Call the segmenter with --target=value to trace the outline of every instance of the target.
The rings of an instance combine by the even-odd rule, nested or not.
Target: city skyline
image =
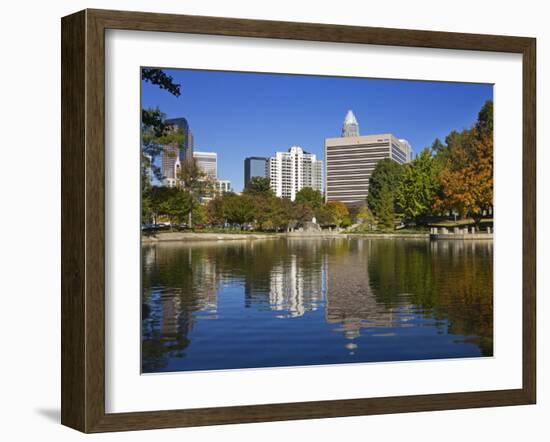
[[[234,191],[241,191],[244,185],[243,162],[246,157],[263,156],[268,158],[297,144],[324,162],[324,143],[326,138],[340,137],[343,119],[349,109],[353,110],[361,126],[361,134],[393,133],[396,137],[408,139],[415,154],[432,143],[435,138],[444,138],[449,131],[471,127],[482,104],[493,97],[492,85],[402,80],[392,80],[296,75],[165,69],[182,88],[181,97],[175,97],[153,85],[142,82],[142,106],[147,107],[159,107],[168,119],[183,117],[188,121],[194,137],[194,150],[218,152],[218,175],[231,181]]]

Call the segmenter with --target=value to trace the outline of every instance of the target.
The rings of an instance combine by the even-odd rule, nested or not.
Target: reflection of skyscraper
[[[218,292],[218,272],[216,262],[201,256],[196,258],[195,260],[191,254],[190,258],[193,262],[191,264],[193,268],[193,283],[191,288],[195,293],[198,296],[196,304],[199,310],[214,313],[217,311],[218,300],[217,296]]]
[[[305,265],[294,253],[290,258],[290,262],[285,265],[279,264],[272,267],[271,274],[269,298],[270,305],[272,310],[286,312],[283,316],[289,316],[294,317],[303,315],[307,312],[317,310],[319,303],[324,300],[323,283],[323,266],[313,268]]]
[[[175,296],[171,293],[167,294],[160,294],[160,296],[162,307],[162,325],[160,331],[162,340],[169,341],[173,341],[177,339],[179,329],[178,324],[181,311],[181,302],[179,297]]]
[[[369,246],[369,242],[359,241],[355,243],[342,242],[342,246],[350,248],[343,253],[332,254],[327,264],[326,319],[328,323],[341,324],[341,330],[348,339],[353,339],[359,336],[361,328],[382,327],[391,327],[395,325],[393,309],[378,303],[370,286],[367,253],[361,249]],[[353,247],[358,247],[354,251]],[[361,267],[365,271],[360,271]]]
[[[246,187],[250,181],[254,177],[269,177],[268,158],[262,157],[247,157],[244,162],[244,186]]]

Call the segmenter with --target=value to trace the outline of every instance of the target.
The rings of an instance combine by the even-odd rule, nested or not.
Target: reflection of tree
[[[149,314],[143,319],[142,334],[143,371],[147,372],[160,370],[166,363],[168,354],[172,357],[183,357],[190,342],[188,336],[196,321],[195,312],[202,310],[214,315],[217,304],[217,287],[218,283],[215,265],[216,260],[211,260],[207,250],[186,248],[183,252],[176,247],[164,247],[160,245],[143,247],[143,272],[142,276],[144,311]]]
[[[377,300],[387,306],[393,305],[401,294],[409,294],[411,302],[419,308],[432,311],[435,319],[447,319],[449,324],[448,333],[461,335],[478,344],[485,356],[492,356],[493,338],[493,244],[488,241],[436,241],[432,242],[418,241],[372,241],[370,245],[368,268],[371,286]]]
[[[309,314],[324,305],[326,322],[334,325],[350,341],[365,333],[385,333],[399,327],[411,326],[409,319],[416,318],[415,327],[426,325],[442,327],[442,332],[460,336],[480,347],[484,355],[492,355],[492,324],[493,320],[492,285],[492,243],[469,241],[394,241],[335,238],[329,239],[248,240],[227,242],[163,243],[143,247],[143,323],[143,368],[145,372],[162,371],[171,358],[184,357],[192,339],[190,335],[199,320],[216,318],[218,314],[218,291],[221,286],[237,286],[242,288],[244,308],[262,312],[272,312],[270,317],[295,318]],[[357,341],[347,343],[350,350],[358,345]]]

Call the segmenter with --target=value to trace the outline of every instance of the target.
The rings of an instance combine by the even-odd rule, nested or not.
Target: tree
[[[170,222],[171,226],[183,223],[192,209],[192,199],[190,194],[186,191],[178,188],[156,187],[153,196],[153,206],[157,215],[166,216]]]
[[[150,158],[142,156],[140,177],[141,179],[141,223],[143,224],[151,222],[154,216],[152,208],[152,194],[151,196],[152,187],[150,179],[150,169],[151,171]]]
[[[403,170],[402,166],[393,160],[387,158],[379,161],[376,165],[374,170],[369,180],[369,187],[367,199],[368,206],[375,215],[380,218],[381,209],[381,205],[386,203],[382,201],[382,189],[386,186],[386,192],[390,192],[392,201],[396,204],[395,192],[396,193],[401,181]],[[398,207],[394,206],[392,212],[396,211]]]
[[[271,208],[270,219],[276,231],[283,230],[289,230],[292,224],[296,224],[296,215],[294,212],[294,208],[293,204],[289,199],[285,198],[278,198],[276,197],[271,199]]]
[[[154,167],[154,159],[162,150],[162,145],[174,142],[180,145],[183,140],[183,133],[179,133],[169,126],[164,123],[165,117],[158,107],[156,108],[142,108],[142,117],[141,121],[142,127],[142,164],[146,157],[149,161],[148,167],[152,168],[156,176],[160,178],[160,174],[159,169]],[[141,80],[157,86],[178,98],[181,93],[181,85],[174,82],[172,77],[166,74],[163,70],[154,68],[142,68],[141,73]],[[178,136],[178,139],[166,140],[162,140],[162,137],[168,136],[171,131],[173,136]]]
[[[206,218],[208,223],[212,225],[221,225],[225,224],[224,205],[225,194],[215,197],[207,203],[206,208]]]
[[[257,193],[251,194],[245,192],[244,195],[248,195],[252,199],[254,208],[253,211],[254,213],[253,218],[256,224],[256,227],[260,230],[272,230],[274,225],[270,222],[272,214],[274,201],[276,198],[271,191],[264,194],[260,193],[256,194]]]
[[[296,194],[295,203],[306,205],[313,209],[319,208],[323,203],[323,196],[321,192],[310,187],[304,187]]]
[[[332,217],[336,226],[340,227],[341,226],[347,224],[349,225],[349,213],[348,209],[346,205],[339,201],[329,201],[326,205],[332,214]]]
[[[224,203],[224,215],[228,222],[239,224],[242,228],[244,224],[252,222],[254,219],[255,209],[254,200],[250,195],[242,194],[244,195],[239,195],[232,193],[225,194]]]
[[[197,205],[193,205],[192,214],[192,218],[195,225],[200,224],[206,224],[208,221],[207,215],[206,206],[205,204],[199,204]]]
[[[370,229],[371,231],[376,222],[375,218],[370,209],[366,205],[362,207],[361,208],[356,217],[357,221],[362,224],[368,226],[369,231]]]
[[[270,186],[270,178],[256,176],[251,178],[249,182],[244,189],[244,193],[255,195],[259,195],[270,196],[274,194]]]
[[[167,90],[171,94],[177,97],[179,97],[181,93],[181,85],[173,82],[173,78],[160,69],[154,68],[142,68],[141,73],[141,79],[144,81],[158,86],[162,89]]]
[[[440,172],[440,168],[438,162],[434,160],[429,149],[425,148],[411,163],[404,165],[402,176],[396,195],[397,201],[400,208],[406,217],[413,219],[417,219],[430,213],[440,188],[439,176]]]
[[[479,133],[493,134],[493,101],[488,99],[485,103],[478,114],[478,119],[476,125],[476,127]]]
[[[460,133],[452,132],[447,138],[447,148],[438,159],[443,167],[439,177],[441,189],[435,201],[434,206],[436,210],[455,210],[462,218],[468,215],[472,216],[478,225],[484,210],[493,206],[493,106],[492,101],[487,101],[478,114],[478,120],[473,128],[465,130]]]
[[[295,218],[297,222],[302,223],[311,222],[314,216],[314,209],[309,204],[303,203],[299,203],[295,201],[293,206],[295,207],[293,211]]]
[[[325,204],[315,210],[314,213],[318,224],[323,227],[328,227],[336,225],[334,213],[328,205]]]
[[[214,191],[214,183],[211,178],[206,175],[200,168],[195,160],[191,158],[191,160],[183,162],[178,173],[178,178],[180,181],[180,186],[189,192],[192,198],[193,207],[200,205],[202,197],[212,195]],[[192,227],[193,223],[192,211],[191,210],[188,221],[189,227]]]
[[[436,138],[432,144],[431,149],[435,154],[437,154],[442,151],[446,148],[446,146],[444,143],[443,144],[439,138]]]
[[[387,184],[384,184],[381,189],[379,194],[378,209],[378,217],[382,226],[387,229],[394,230],[394,223],[395,213],[394,209],[395,205],[393,193],[392,193]]]
[[[176,155],[176,149],[169,151],[165,150],[165,146],[173,146],[177,148],[182,145],[184,138],[183,132],[178,128],[168,127],[159,132],[159,127],[142,124],[141,167],[142,165],[142,179],[150,179],[150,172],[160,180],[164,178],[161,174],[161,169],[155,166],[154,159],[163,152],[167,155]],[[159,118],[164,119],[164,115],[162,113]]]
[[[440,175],[441,193],[435,203],[436,208],[451,210],[456,210],[461,217],[471,215],[476,223],[480,221],[483,211],[493,205],[493,138],[488,134],[483,134],[474,128],[469,139],[464,143],[463,148],[469,160],[466,166],[459,168],[454,168],[448,164],[443,170]]]

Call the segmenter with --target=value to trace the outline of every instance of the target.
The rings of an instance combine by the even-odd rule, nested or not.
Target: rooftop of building
[[[395,142],[402,143],[406,142],[406,140],[397,138],[396,136],[390,133],[383,133],[379,134],[373,134],[356,136],[348,137],[333,137],[325,139],[325,145],[328,146],[344,145],[364,144],[368,143],[389,141],[391,140]]]

